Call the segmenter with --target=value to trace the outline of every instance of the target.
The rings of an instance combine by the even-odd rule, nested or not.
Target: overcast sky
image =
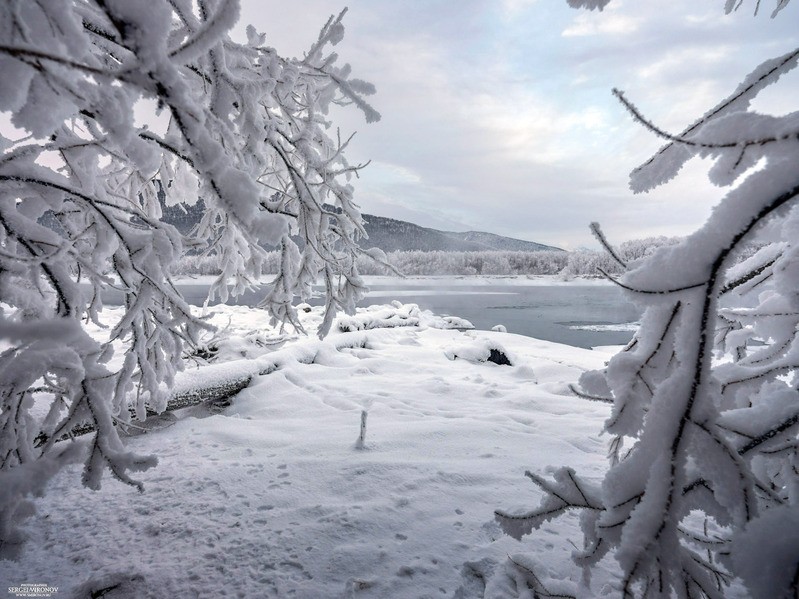
[[[701,225],[722,192],[704,181],[707,164],[695,159],[676,181],[648,195],[634,195],[627,189],[627,174],[662,144],[633,122],[611,94],[611,87],[620,87],[652,120],[676,133],[736,88],[743,76],[766,59],[789,51],[799,44],[799,1],[790,4],[775,20],[769,17],[775,0],[763,0],[760,15],[753,16],[755,0],[745,0],[739,12],[724,16],[722,0],[615,0],[603,13],[571,10],[564,0],[244,0],[240,30],[248,21],[267,34],[267,42],[284,55],[301,56],[329,15],[347,7],[345,40],[336,47],[342,61],[352,64],[354,76],[373,82],[378,92],[370,100],[383,119],[369,126],[354,108],[335,115],[343,131],[358,131],[349,153],[350,161],[372,160],[357,182],[356,197],[363,211],[448,230],[482,230],[569,248],[592,244],[587,224],[598,219],[613,241],[652,235],[686,234]],[[799,92],[799,77],[793,72],[758,105],[759,110],[784,113],[794,109]]]

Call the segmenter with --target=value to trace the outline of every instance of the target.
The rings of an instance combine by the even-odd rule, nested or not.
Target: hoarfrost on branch
[[[208,325],[197,319],[171,283],[172,266],[188,247],[213,257],[221,272],[210,292],[224,299],[251,286],[261,274],[267,243],[282,248],[282,269],[263,303],[278,320],[297,325],[292,298],[309,296],[312,284],[320,274],[327,291],[328,326],[337,308],[351,311],[365,290],[355,266],[362,225],[350,180],[360,167],[348,164],[343,154],[350,140],[329,134],[328,110],[332,104],[354,104],[371,123],[380,116],[363,98],[375,91],[370,84],[351,77],[351,68],[329,49],[343,38],[343,13],[329,19],[303,59],[284,59],[265,43],[265,36],[247,27],[247,43],[236,43],[227,35],[240,13],[236,0],[74,0],[54,3],[11,0],[0,4],[0,108],[27,137],[12,140],[0,134],[0,409],[0,545],[14,544],[25,495],[42,493],[47,480],[69,461],[84,460],[83,483],[96,489],[106,468],[119,480],[139,486],[130,474],[155,465],[155,457],[132,455],[122,444],[115,425],[161,411],[186,346]],[[81,323],[100,320],[103,289],[111,286],[124,292],[126,314],[101,342],[89,337]],[[163,199],[170,205],[204,200],[206,208],[201,224],[186,238],[160,220]],[[86,455],[73,443],[56,442],[85,422],[95,429]],[[147,102],[157,107],[163,127],[138,123],[133,108]],[[111,362],[115,341],[122,342],[124,357]],[[290,234],[300,235],[301,249]]]
[[[585,480],[568,468],[558,470],[552,483],[534,474],[530,478],[545,492],[542,506],[526,514],[496,513],[507,533],[520,537],[567,510],[580,510],[585,547],[574,552],[574,560],[589,573],[606,555],[613,555],[621,568],[620,597],[723,597],[738,576],[754,598],[795,597],[799,591],[799,468],[799,379],[799,112],[774,117],[749,110],[751,99],[798,64],[799,48],[757,66],[731,95],[679,134],[663,131],[619,91],[613,91],[637,122],[669,142],[631,175],[631,188],[638,193],[670,181],[694,155],[714,160],[708,176],[715,185],[733,186],[703,227],[677,244],[657,248],[651,255],[632,261],[618,283],[646,310],[634,340],[601,371],[583,374],[577,393],[591,399],[604,399],[614,405],[604,430],[612,436],[609,470],[601,483]],[[742,3],[727,3],[728,12]],[[788,3],[778,2],[777,12]]]

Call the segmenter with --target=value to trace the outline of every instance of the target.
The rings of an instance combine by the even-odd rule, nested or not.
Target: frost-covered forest
[[[334,117],[343,113],[365,125],[382,119],[366,98],[377,90],[342,59],[346,9],[329,17],[301,58],[284,58],[252,24],[233,39],[241,8],[236,0],[8,0],[0,5],[0,182],[0,581],[12,596],[131,597],[407,597],[502,598],[575,597],[786,598],[799,596],[799,117],[791,97],[783,114],[758,112],[760,92],[777,90],[799,62],[799,49],[780,49],[684,129],[672,133],[621,89],[612,92],[633,127],[665,144],[630,173],[630,188],[637,194],[675,185],[695,157],[725,195],[691,235],[612,243],[597,222],[589,227],[604,251],[388,252],[370,247],[355,190],[364,164],[348,161],[354,138],[336,127]],[[411,304],[364,305],[366,273],[603,276],[643,310],[639,329],[626,347],[581,349],[507,333],[502,323],[483,331],[456,315],[435,315]],[[177,289],[176,277],[212,273],[209,296],[220,305],[191,306]],[[197,205],[205,206],[197,226],[182,232],[163,219],[163,205]],[[624,12],[625,5],[611,0],[567,0],[574,9]],[[257,306],[226,306],[226,300],[254,288],[263,294]],[[765,9],[765,4],[726,0],[718,13]],[[104,292],[122,293],[122,306],[104,306]],[[770,8],[778,20],[790,0],[776,0]],[[320,283],[325,304],[307,305]]]
[[[390,267],[365,256],[359,256],[356,263],[359,272],[363,275],[395,275],[399,273],[408,276],[443,275],[555,275],[600,277],[602,272],[620,274],[623,268],[605,251],[582,250],[570,252],[560,251],[468,251],[464,252],[415,250],[387,252],[384,260]],[[220,270],[215,256],[188,255],[181,258],[173,268],[176,275],[220,275]],[[619,245],[618,252],[625,261],[635,260],[651,253],[656,247],[677,242],[674,238],[659,237],[628,241]],[[265,254],[262,270],[263,274],[277,274],[280,269],[280,253],[272,251]]]

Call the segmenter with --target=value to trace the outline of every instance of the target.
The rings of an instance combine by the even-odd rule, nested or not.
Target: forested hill
[[[363,214],[366,230],[370,239],[360,244],[364,247],[378,247],[384,251],[409,251],[413,250],[432,251],[482,251],[491,250],[514,251],[534,251],[547,250],[560,251],[560,248],[483,232],[471,231],[462,233],[442,231],[417,225],[409,222],[367,214]]]
[[[528,241],[506,237],[486,232],[471,231],[467,232],[449,232],[423,227],[409,222],[368,214],[362,214],[369,239],[361,242],[362,248],[377,247],[386,252],[419,250],[424,251],[538,251],[545,250],[562,251],[558,248]],[[203,208],[201,199],[196,206],[189,206],[185,208],[178,206],[169,207],[163,206],[163,220],[175,226],[183,233],[187,233],[201,218]]]

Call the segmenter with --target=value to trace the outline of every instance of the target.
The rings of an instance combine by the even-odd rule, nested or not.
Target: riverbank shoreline
[[[367,286],[402,286],[430,284],[436,282],[446,283],[452,286],[495,285],[546,286],[610,286],[614,285],[611,281],[600,277],[567,277],[559,275],[423,275],[404,277],[381,275],[365,275],[361,277]],[[218,278],[214,275],[179,275],[172,278],[176,284],[186,283],[210,285]],[[259,280],[259,285],[264,286],[270,284],[277,275],[264,275]]]
[[[437,314],[463,317],[473,322],[476,328],[488,331],[500,324],[509,332],[547,341],[585,348],[603,345],[625,345],[632,337],[640,312],[617,286],[604,279],[578,278],[567,279],[558,275],[517,276],[454,275],[450,276],[426,276],[403,278],[383,276],[367,276],[362,279],[369,292],[358,303],[359,307],[388,303],[395,300],[418,305]],[[190,305],[214,307],[220,305],[218,301],[206,302],[209,290],[215,279],[208,275],[174,278],[174,285]],[[239,296],[229,298],[228,305],[257,307],[267,294],[272,277],[264,277],[259,287],[247,290]],[[124,295],[118,290],[110,289],[102,294],[105,306],[124,305]],[[309,305],[316,306],[324,302],[323,286],[314,286],[315,296],[306,300]]]

